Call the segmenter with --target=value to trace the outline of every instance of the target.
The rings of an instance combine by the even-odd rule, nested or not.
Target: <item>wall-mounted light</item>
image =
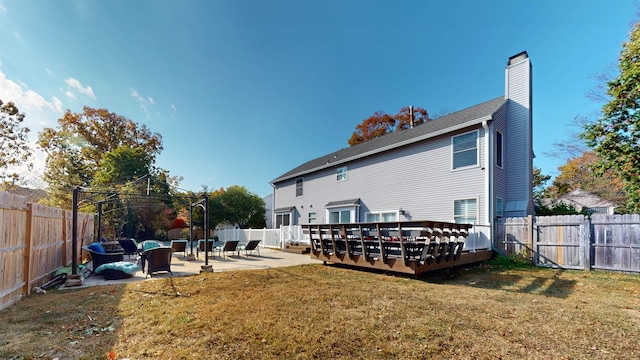
[[[309,208],[313,208],[313,205],[311,204],[309,204]]]
[[[398,211],[399,215],[405,216],[403,215],[405,215],[405,209],[404,211],[401,207]]]

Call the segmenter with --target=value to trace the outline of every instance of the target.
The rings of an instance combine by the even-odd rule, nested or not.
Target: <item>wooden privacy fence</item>
[[[500,219],[497,223],[494,241],[494,248],[504,254],[520,254],[531,259],[534,264],[541,266],[568,269],[602,269],[619,271],[640,272],[640,215],[636,214],[618,215],[594,214],[590,217],[579,215],[572,215]]]
[[[53,273],[60,268],[69,265],[72,261],[72,211],[27,202],[27,197],[0,191],[0,308],[10,305],[31,292],[32,287],[44,284]],[[77,254],[81,254],[80,247],[84,241],[92,241],[94,232],[94,214],[78,213],[78,235]]]

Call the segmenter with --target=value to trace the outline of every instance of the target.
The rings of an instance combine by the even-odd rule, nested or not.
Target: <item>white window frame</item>
[[[274,214],[276,215],[276,220],[275,227],[276,229],[280,227],[281,226],[288,226],[293,225],[292,222],[293,217],[291,212],[282,212]],[[278,222],[278,217],[282,217],[284,219],[285,216],[288,216],[288,224],[284,224],[284,221],[281,221],[279,225]]]
[[[457,170],[470,168],[479,166],[479,132],[477,129],[472,131],[452,136],[451,139],[451,158],[452,170]],[[462,149],[462,150],[455,151],[455,139],[460,137],[469,135],[470,134],[475,134],[475,147]],[[456,155],[465,152],[470,151],[475,150],[475,163],[456,167],[455,163],[455,159]]]
[[[502,132],[500,131],[496,131],[496,166],[499,168],[503,168],[504,158],[504,136]]]
[[[343,181],[347,180],[347,166],[345,166],[338,168],[336,171],[336,181]]]
[[[369,223],[374,222],[393,222],[398,221],[399,217],[399,212],[398,210],[394,210],[392,211],[373,211],[365,213],[365,222]],[[393,219],[385,219],[385,215],[391,215],[389,214],[393,214],[395,218]],[[373,219],[374,215],[377,219],[378,220]]]
[[[475,224],[478,222],[479,214],[479,201],[477,197],[473,198],[469,198],[455,199],[453,201],[453,213],[454,223],[468,223]],[[473,220],[467,221],[457,221],[460,219],[470,219],[471,217],[468,211],[468,206],[465,206],[465,214],[456,214],[456,202],[461,202],[459,201],[463,201],[467,202],[471,201],[475,201],[475,215]]]
[[[304,179],[302,178],[297,178],[295,181],[295,193],[296,197],[302,197],[304,193],[303,189],[304,185]]]
[[[356,207],[352,206],[348,207],[338,207],[330,208],[326,209],[327,221],[329,223],[334,223],[336,222],[332,222],[331,214],[334,213],[338,213],[339,221],[337,222],[338,224],[347,223],[354,223],[356,222],[355,218],[356,214]],[[342,216],[344,212],[349,212],[349,220],[345,222],[346,221],[341,221],[343,220]]]

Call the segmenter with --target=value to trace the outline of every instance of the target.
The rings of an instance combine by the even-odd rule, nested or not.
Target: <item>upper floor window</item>
[[[296,197],[300,197],[303,196],[303,180],[302,178],[298,178],[297,180],[296,178]]]
[[[502,168],[503,164],[503,148],[504,150],[503,143],[503,136],[501,132],[497,130],[496,137],[496,165],[501,168]]]
[[[453,163],[453,169],[470,166],[478,164],[478,131],[473,131],[468,133],[463,134],[452,137]]]
[[[477,199],[464,199],[462,200],[454,200],[454,219],[455,223],[475,224],[477,220]]]
[[[347,167],[345,166],[346,167],[341,167],[337,169],[337,173],[336,180],[338,181],[342,181],[347,179]]]

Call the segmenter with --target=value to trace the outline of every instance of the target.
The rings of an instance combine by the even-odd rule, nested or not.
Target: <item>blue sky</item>
[[[163,135],[164,149],[155,164],[182,178],[181,188],[197,191],[205,184],[210,190],[238,184],[263,197],[271,193],[270,181],[303,162],[348,146],[347,141],[358,124],[377,110],[395,114],[403,106],[412,105],[426,108],[434,116],[456,111],[504,94],[504,70],[508,57],[526,49],[533,65],[534,164],[552,176],[565,161],[548,156],[555,142],[567,141],[575,116],[596,117],[601,104],[587,98],[586,93],[601,83],[593,77],[606,70],[614,76],[620,47],[638,15],[635,0],[529,0],[455,1],[301,0],[123,1],[58,1],[0,0],[0,100],[15,102],[26,117],[32,141],[44,127],[55,127],[66,108],[79,113],[84,105],[106,109],[129,118]],[[31,183],[38,184],[37,171],[25,175]],[[43,158],[39,154],[37,168],[43,168]]]

